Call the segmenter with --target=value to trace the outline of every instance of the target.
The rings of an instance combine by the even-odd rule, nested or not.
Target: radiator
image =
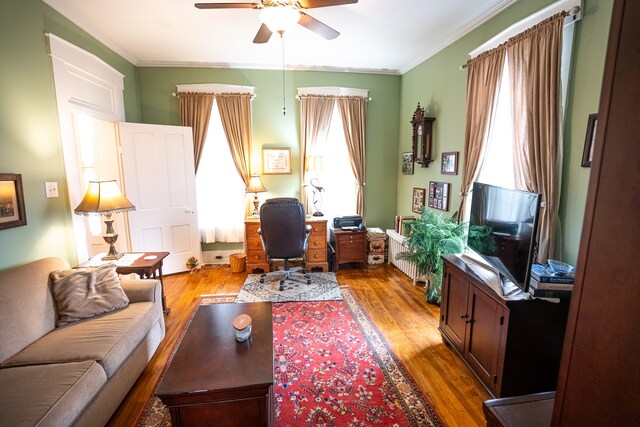
[[[389,236],[388,245],[388,262],[396,267],[412,279],[414,285],[418,283],[426,283],[426,279],[422,276],[418,275],[415,263],[402,259],[396,259],[396,255],[400,252],[408,250],[404,243],[405,237],[393,230],[388,229],[385,233]]]

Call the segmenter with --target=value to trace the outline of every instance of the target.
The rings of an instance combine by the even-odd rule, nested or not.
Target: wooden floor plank
[[[336,272],[340,285],[348,285],[367,313],[386,338],[392,348],[445,423],[450,426],[486,426],[482,412],[482,402],[490,396],[460,358],[443,343],[438,330],[439,308],[424,301],[424,288],[413,285],[410,279],[394,267],[386,264],[371,266],[365,269],[346,268]],[[197,303],[198,297],[205,294],[238,293],[248,273],[232,273],[229,267],[203,269],[195,274],[184,273],[165,277],[165,293],[171,312],[166,318],[166,335],[158,350],[110,421],[109,426],[130,426],[134,424],[153,392],[171,351]]]

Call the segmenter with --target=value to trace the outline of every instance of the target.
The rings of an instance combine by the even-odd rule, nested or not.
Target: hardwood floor
[[[458,356],[443,343],[437,328],[440,308],[427,303],[423,298],[424,288],[414,286],[410,279],[392,265],[371,265],[368,269],[350,268],[342,269],[336,273],[340,284],[349,286],[363,307],[384,335],[394,351],[423,392],[431,402],[445,424],[451,426],[477,426],[486,425],[482,413],[482,402],[490,397],[479,382]],[[165,293],[171,312],[166,318],[166,335],[158,350],[110,421],[109,426],[130,426],[134,424],[152,393],[183,326],[193,311],[200,295],[207,294],[238,293],[248,273],[234,273],[227,267],[204,269],[196,274],[181,274],[165,277]]]

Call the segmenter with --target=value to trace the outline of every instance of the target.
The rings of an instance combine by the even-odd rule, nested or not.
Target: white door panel
[[[171,253],[164,261],[163,273],[173,273],[186,270],[185,262],[192,256],[200,259],[200,243],[196,211],[195,186],[192,133],[190,128],[185,127],[124,123],[120,123],[120,137],[122,148],[122,158],[127,198],[136,206],[136,210],[129,213],[129,222],[132,251],[167,251]]]

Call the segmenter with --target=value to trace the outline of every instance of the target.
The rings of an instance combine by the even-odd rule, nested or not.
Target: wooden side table
[[[335,263],[337,271],[339,268],[340,264],[349,263],[360,263],[364,267],[367,263],[367,253],[366,255],[367,242],[366,238],[367,232],[366,230],[344,230],[331,228],[331,242],[336,252]]]
[[[163,313],[167,316],[170,312],[170,308],[166,307],[166,299],[164,291],[163,276],[162,270],[163,260],[171,253],[167,252],[145,252],[142,256],[137,259],[129,266],[118,266],[116,270],[117,274],[136,274],[142,279],[158,279],[161,284],[161,289]]]
[[[166,316],[170,313],[170,309],[166,305],[166,298],[164,293],[163,274],[162,272],[163,260],[171,253],[167,252],[145,252],[130,265],[124,266],[117,266],[116,270],[116,274],[136,274],[142,279],[158,279],[161,284],[161,291],[163,312]],[[89,260],[79,265],[79,267],[87,267],[96,264]],[[104,264],[113,262],[117,265],[117,261],[104,261],[99,264]],[[140,254],[137,252],[127,252],[126,254]]]

